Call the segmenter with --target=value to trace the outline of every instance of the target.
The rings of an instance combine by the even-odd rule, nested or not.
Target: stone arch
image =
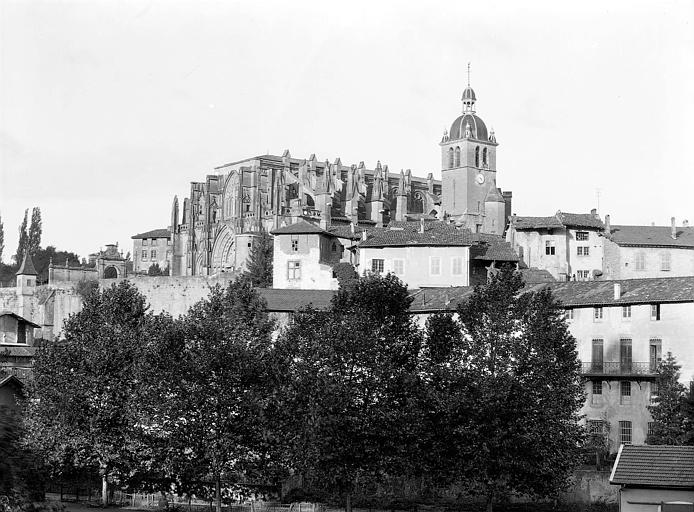
[[[461,152],[460,147],[456,147],[455,150],[455,167],[460,167],[461,156]]]
[[[451,147],[448,152],[448,168],[453,168],[454,166],[454,149]]]
[[[226,182],[222,202],[223,200],[223,205],[224,219],[228,219],[237,216],[237,206],[239,194],[239,175],[237,171],[231,171]]]
[[[475,149],[475,167],[479,168],[480,166],[480,149],[478,145]]]
[[[235,233],[229,226],[225,225],[220,230],[215,238],[212,251],[211,266],[212,273],[229,270],[235,266]]]
[[[425,200],[423,195],[419,190],[413,194],[413,199],[411,207],[411,213],[418,214],[424,213],[424,204]]]
[[[103,273],[103,278],[106,279],[114,279],[119,277],[118,267],[111,265],[106,267],[105,266]]]

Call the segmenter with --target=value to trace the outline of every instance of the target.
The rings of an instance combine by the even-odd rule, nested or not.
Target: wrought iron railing
[[[626,376],[634,375],[637,376],[655,376],[656,370],[654,366],[649,362],[606,362],[586,362],[582,363],[581,371],[583,375],[603,375]]]

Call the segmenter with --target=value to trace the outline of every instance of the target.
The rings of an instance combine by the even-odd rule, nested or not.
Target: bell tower
[[[488,132],[486,125],[476,113],[476,95],[469,82],[469,64],[468,67],[468,84],[462,94],[462,113],[452,123],[450,131],[446,130],[440,143],[442,159],[442,211],[457,222],[476,232],[484,230],[485,201],[490,189],[496,181],[496,149],[498,145],[493,131]]]

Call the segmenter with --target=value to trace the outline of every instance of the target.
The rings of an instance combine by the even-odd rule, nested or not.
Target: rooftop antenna
[[[600,188],[596,188],[597,209],[598,213],[600,212],[600,195],[601,191]]]
[[[468,62],[467,67],[467,86],[470,87],[470,62]]]

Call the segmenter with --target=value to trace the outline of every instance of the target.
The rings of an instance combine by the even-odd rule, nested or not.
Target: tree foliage
[[[677,359],[672,353],[668,352],[666,357],[659,364],[655,383],[657,387],[657,392],[654,399],[654,405],[648,407],[653,419],[653,429],[647,440],[648,444],[680,445],[685,444],[694,444],[694,416],[692,415],[691,404],[692,397],[687,395],[686,387],[679,382],[681,366],[677,363]]]
[[[559,306],[548,289],[536,292],[522,292],[523,284],[521,276],[508,267],[492,277],[488,285],[477,287],[471,297],[458,308],[459,321],[446,317],[432,317],[428,324],[428,362],[432,385],[428,399],[428,421],[435,426],[428,441],[431,445],[432,469],[443,468],[442,477],[462,476],[479,492],[487,497],[488,511],[492,508],[494,497],[507,492],[549,497],[564,488],[578,458],[577,452],[583,433],[578,414],[583,398],[575,341],[568,331]]]
[[[271,287],[273,276],[273,239],[265,230],[261,230],[258,236],[254,238],[251,249],[246,264],[246,269],[243,275],[253,286],[260,287]]]
[[[34,207],[32,210],[31,221],[27,237],[27,250],[32,256],[37,253],[41,245],[42,229],[41,213],[39,207]]]
[[[151,320],[144,298],[134,286],[125,281],[99,292],[91,293],[84,298],[83,309],[66,320],[63,341],[42,346],[37,353],[27,415],[28,437],[36,447],[42,451],[56,473],[67,465],[99,469],[105,483],[109,476],[126,475],[131,471],[133,460],[140,450],[137,433],[140,387],[138,370],[143,349],[142,339],[147,339],[147,327]],[[104,491],[103,500],[108,499]]]
[[[181,336],[167,340],[166,350],[159,349],[162,358],[171,362],[150,373],[166,375],[167,368],[175,370],[161,381],[168,383],[168,388],[160,390],[163,395],[153,409],[157,425],[168,433],[170,451],[168,470],[183,490],[190,490],[195,480],[208,479],[215,483],[217,510],[221,512],[221,485],[239,483],[252,476],[263,463],[267,449],[267,440],[264,436],[263,418],[270,385],[268,360],[270,355],[273,324],[268,317],[265,303],[248,282],[237,280],[224,289],[219,286],[212,288],[209,297],[195,304],[181,322]]]
[[[28,246],[28,209],[26,209],[22,223],[19,228],[19,234],[18,245],[17,250],[15,256],[15,261],[17,265],[21,264],[23,260],[25,252]]]
[[[161,268],[158,263],[154,262],[148,269],[147,274],[150,276],[165,276],[169,275],[169,268],[168,266],[164,269]]]
[[[416,422],[411,414],[416,415],[417,364],[421,343],[421,334],[407,312],[411,300],[405,286],[393,275],[382,277],[374,275],[361,278],[355,286],[341,289],[326,312],[309,308],[296,315],[294,323],[283,334],[278,342],[278,349],[287,379],[280,394],[284,420],[288,465],[306,476],[317,486],[336,489],[345,495],[347,509],[351,507],[350,497],[356,482],[364,478],[379,479],[389,470],[406,470],[407,447],[416,445]]]

